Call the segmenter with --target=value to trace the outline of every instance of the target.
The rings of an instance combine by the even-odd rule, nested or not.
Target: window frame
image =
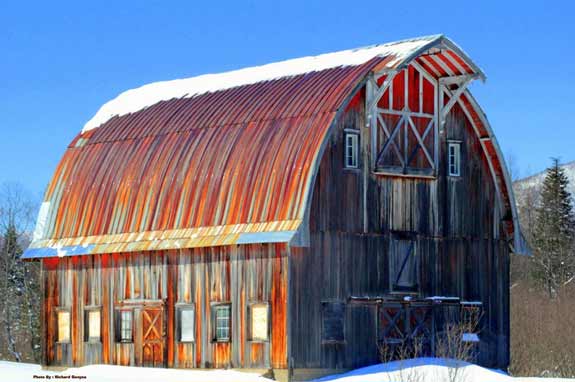
[[[102,306],[86,306],[84,309],[84,342],[89,343],[101,343],[102,333]],[[89,332],[90,324],[90,312],[99,312],[99,332],[98,337],[91,337]]]
[[[134,343],[134,317],[135,315],[134,308],[128,308],[122,307],[115,310],[116,317],[115,318],[115,337],[116,343]],[[123,316],[124,313],[130,313],[130,339],[124,338],[124,334],[126,329],[123,324],[124,323]]]
[[[346,344],[346,326],[347,304],[342,300],[322,300],[321,303],[321,309],[320,313],[321,321],[321,344]],[[341,338],[326,338],[326,307],[329,305],[342,305],[343,311],[341,317]]]
[[[447,164],[448,176],[453,177],[461,177],[461,141],[450,140],[448,141],[447,156]],[[451,152],[452,148],[455,150],[453,156],[454,161],[452,163],[452,154]],[[454,167],[454,171],[452,171],[452,166]]]
[[[68,307],[57,307],[55,311],[56,311],[56,343],[61,344],[70,344],[72,335],[71,331],[72,325],[72,320],[71,309]],[[68,333],[67,340],[64,341],[60,339],[60,332],[61,334],[60,325],[60,313],[64,313],[68,314]]]
[[[358,170],[360,167],[360,154],[359,156],[360,148],[360,131],[355,129],[349,129],[345,128],[344,131],[344,148],[343,153],[344,169],[351,170]],[[351,147],[352,151],[351,156],[348,156],[348,148]],[[348,138],[351,138],[351,145],[352,146],[348,146]],[[347,161],[351,158],[351,163]]]
[[[265,301],[255,301],[248,304],[248,341],[255,343],[266,343],[270,341],[271,333],[271,313],[270,306],[269,302]],[[253,328],[253,308],[256,306],[265,306],[266,310],[266,338],[258,338],[254,337]]]
[[[178,303],[176,306],[176,318],[177,338],[178,343],[194,343],[196,340],[196,312],[194,304]],[[192,338],[183,340],[183,334],[182,329],[183,327],[182,322],[182,318],[183,312],[189,312],[191,311],[193,319],[192,326]]]
[[[232,307],[230,302],[215,302],[211,304],[212,342],[225,343],[232,342]],[[227,322],[228,322],[227,328],[228,336],[220,338],[218,336],[218,311],[223,308],[227,308],[228,312]]]

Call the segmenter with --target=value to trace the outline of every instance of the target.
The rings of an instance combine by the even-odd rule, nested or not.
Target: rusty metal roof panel
[[[441,35],[283,62],[221,74],[155,84],[126,92],[104,106],[71,143],[55,171],[44,198],[45,211],[27,257],[38,257],[199,247],[259,242],[290,241],[303,220],[314,170],[323,143],[338,111],[371,70],[393,70],[420,53],[446,41]],[[475,70],[471,63],[457,61],[459,54],[446,63],[453,69]]]

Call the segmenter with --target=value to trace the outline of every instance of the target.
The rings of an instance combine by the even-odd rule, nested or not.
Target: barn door
[[[386,74],[379,76],[368,83],[368,114],[371,118],[372,164],[375,172],[386,174],[403,174],[417,176],[435,176],[438,162],[438,143],[439,135],[437,105],[438,81],[415,63],[394,74]]]
[[[401,302],[390,302],[382,304],[379,311],[379,331],[380,350],[383,359],[390,361],[399,357],[409,356],[410,357],[429,356],[433,354],[434,344],[435,339],[433,302],[427,301],[419,301],[411,302],[403,301]]]
[[[389,252],[389,269],[390,291],[395,292],[404,292],[411,293],[418,292],[419,282],[419,265],[416,240],[401,236],[395,235],[391,238]]]
[[[143,366],[156,367],[164,367],[164,354],[165,340],[163,330],[164,326],[163,317],[163,307],[145,307],[142,311],[142,360]]]

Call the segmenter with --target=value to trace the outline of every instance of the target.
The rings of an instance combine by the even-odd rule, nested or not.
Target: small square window
[[[133,311],[130,309],[122,309],[116,311],[116,342],[126,342],[128,343],[133,342]]]
[[[89,309],[85,310],[84,320],[85,324],[84,329],[84,336],[86,342],[99,342],[101,334],[101,315],[100,310],[96,308],[97,309]]]
[[[231,304],[219,304],[213,306],[213,313],[214,335],[214,340],[218,342],[229,342],[231,339]]]
[[[355,169],[359,168],[359,133],[353,132],[345,132],[345,151],[344,160],[345,168]]]
[[[345,315],[345,304],[341,302],[322,302],[322,341],[325,343],[337,343],[345,341],[344,319]]]
[[[460,143],[456,142],[450,142],[448,145],[448,172],[449,176],[460,176],[461,172],[461,162],[460,147]]]
[[[179,342],[193,342],[195,337],[195,312],[192,306],[188,306],[178,308],[179,316]]]
[[[58,342],[63,343],[70,343],[70,312],[66,310],[61,310],[57,312],[58,336]]]
[[[256,303],[249,306],[250,312],[250,337],[252,341],[267,341],[269,338],[269,307],[267,303]]]

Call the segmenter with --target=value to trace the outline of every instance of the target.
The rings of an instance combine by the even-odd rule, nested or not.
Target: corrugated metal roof
[[[222,78],[230,78],[238,86],[218,88],[172,97],[184,88],[174,82],[177,91],[170,93],[162,82],[162,93],[154,100],[146,90],[134,90],[112,102],[96,120],[105,121],[96,128],[85,129],[70,144],[56,170],[47,190],[34,241],[25,258],[225,245],[242,243],[290,241],[304,218],[316,164],[324,141],[339,109],[373,68],[382,71],[400,68],[438,44],[453,44],[441,35],[355,50],[354,59],[333,60],[329,65],[310,64],[308,72],[282,71],[269,64],[258,69],[273,73],[257,75],[258,70],[242,70],[250,76],[243,82],[236,77],[241,71],[225,74],[215,82],[220,85]],[[469,60],[461,59],[462,63],[453,71],[463,70],[483,75]],[[131,97],[136,105],[125,108]]]
[[[464,56],[460,61],[465,68],[463,71],[470,72],[483,76],[481,70],[474,65],[457,46],[447,39],[440,35],[434,35],[330,53],[314,56],[297,58],[256,67],[246,68],[218,74],[207,74],[191,78],[151,83],[135,89],[129,90],[103,105],[96,115],[84,126],[84,131],[96,128],[115,116],[120,116],[136,112],[159,102],[179,98],[192,98],[202,94],[229,89],[251,84],[265,82],[338,67],[362,65],[376,57],[387,58],[379,69],[392,69],[402,65],[430,47],[440,44],[444,47],[457,51],[454,57]]]

